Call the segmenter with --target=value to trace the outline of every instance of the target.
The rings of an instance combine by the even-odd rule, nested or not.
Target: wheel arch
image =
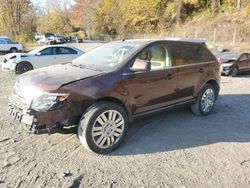
[[[207,80],[206,84],[211,84],[215,89],[216,93],[216,97],[217,99],[220,89],[220,87],[217,81],[212,79],[208,81]]]
[[[11,49],[16,49],[18,52],[18,48],[16,47],[11,47],[10,46],[9,51],[11,51]]]
[[[23,63],[27,63],[31,65],[32,69],[33,71],[34,67],[33,65],[32,65],[33,64],[28,61],[21,61],[19,62],[18,62],[15,68],[16,73],[17,72],[17,68],[19,64]]]
[[[124,108],[124,109],[126,112],[129,118],[130,116],[130,114],[127,107],[126,106],[122,101],[114,97],[105,97],[101,98],[95,101],[96,102],[104,101],[116,103],[117,104]]]

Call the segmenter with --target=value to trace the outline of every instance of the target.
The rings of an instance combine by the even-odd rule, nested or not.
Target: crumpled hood
[[[5,55],[5,59],[7,60],[15,58],[18,58],[30,56],[30,54],[26,53],[10,53]]]
[[[103,74],[103,72],[77,67],[70,64],[58,64],[60,65],[51,66],[30,71],[20,76],[19,80],[18,80],[21,85],[30,86],[35,87],[48,92],[58,90],[61,86],[80,80]]]

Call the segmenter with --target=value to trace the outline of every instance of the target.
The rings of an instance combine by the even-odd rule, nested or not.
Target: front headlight
[[[60,107],[60,105],[63,105],[65,100],[66,100],[69,95],[70,94],[60,93],[41,93],[41,95],[34,99],[33,100],[31,108],[37,111],[39,111],[44,112],[49,110],[56,106],[56,107]]]

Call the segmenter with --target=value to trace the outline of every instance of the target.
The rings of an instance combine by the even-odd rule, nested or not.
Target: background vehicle
[[[224,53],[218,57],[221,64],[221,73],[225,75],[230,75],[234,77],[238,75],[240,73],[238,72],[249,71],[250,69],[250,54],[248,53],[235,53],[228,52]]]
[[[22,45],[17,43],[17,42],[12,41],[7,37],[0,37],[0,52],[9,52],[14,53],[20,51],[24,50],[23,49]]]
[[[210,50],[215,56],[215,57],[219,58],[222,54],[223,56],[223,53],[226,53],[231,52],[227,49],[210,49]]]
[[[2,70],[14,71],[17,73],[21,74],[30,70],[57,64],[69,62],[78,57],[84,54],[84,52],[76,48],[64,45],[57,45],[52,46],[46,46],[40,47],[28,53],[14,53],[5,55],[5,58],[2,63]]]
[[[70,36],[69,38],[69,42],[76,43],[81,43],[84,41],[80,38],[75,36]]]
[[[69,64],[62,64],[52,67],[31,71],[21,76],[16,83],[10,100],[9,111],[11,117],[30,126],[30,128],[36,132],[50,130],[57,126],[62,127],[79,124],[78,129],[79,137],[82,144],[88,149],[97,153],[109,153],[120,145],[126,136],[129,121],[142,116],[183,105],[187,105],[191,106],[192,112],[197,115],[208,115],[212,110],[219,92],[220,75],[219,64],[215,57],[211,53],[204,44],[188,42],[165,40],[130,40],[109,43],[93,50],[76,59]],[[32,88],[32,95],[27,88]]]

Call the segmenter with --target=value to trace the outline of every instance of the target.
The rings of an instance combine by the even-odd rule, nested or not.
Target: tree
[[[6,34],[11,35],[16,35],[21,33],[21,30],[24,22],[25,22],[27,18],[26,16],[33,7],[30,1],[28,0],[1,0],[0,3],[0,10],[1,14],[0,15],[1,31]]]
[[[42,15],[39,20],[38,29],[39,32],[51,32],[57,34],[69,34],[72,30],[71,22],[69,16],[68,10],[66,7],[62,8],[58,1],[53,1],[53,4],[47,5],[48,9],[43,12]]]
[[[84,31],[87,38],[91,38],[94,28],[96,28],[96,11],[97,7],[100,2],[100,0],[75,0],[74,4],[70,11],[70,18],[73,26],[76,28]]]

